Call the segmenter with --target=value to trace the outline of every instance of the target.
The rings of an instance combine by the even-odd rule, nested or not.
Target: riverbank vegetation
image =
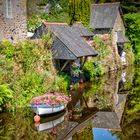
[[[6,106],[10,106],[11,103],[15,107],[20,107],[28,105],[29,101],[34,97],[39,95],[45,92],[60,91],[66,91],[68,87],[70,79],[67,75],[58,74],[53,65],[52,59],[52,55],[50,49],[52,42],[51,34],[50,36],[49,34],[42,37],[42,40],[34,41],[26,41],[23,43],[20,42],[16,44],[13,44],[7,41],[0,42],[0,51],[2,52],[0,56],[0,86],[0,94],[7,93],[6,95],[0,97],[0,106],[2,109],[2,105],[10,100],[10,103]],[[77,1],[77,3],[73,3],[76,1],[60,0],[55,1],[49,1],[50,5],[49,12],[45,14],[41,12],[35,11],[37,12],[28,15],[28,30],[33,32],[41,23],[43,19],[52,22],[65,22],[72,23],[75,21],[81,21],[84,25],[88,26],[89,20],[90,6],[90,0],[82,1]],[[96,77],[98,77],[109,71],[114,70],[120,68],[121,64],[119,56],[114,55],[114,53],[111,47],[111,41],[109,37],[101,38],[96,36],[93,38],[94,42],[94,49],[100,54],[95,58],[91,59],[85,63],[83,70],[84,75],[87,80],[91,80]],[[132,49],[135,55],[135,59],[137,64],[139,64],[140,56],[140,40],[139,42],[140,34],[140,14],[139,13],[135,14],[127,14],[124,16],[127,24],[127,29],[126,33],[131,41],[133,46],[129,45],[125,46],[127,60],[129,61],[128,64],[132,64],[133,60],[131,61],[132,57],[133,57],[131,49]],[[48,3],[48,0],[44,0],[40,3],[38,2],[37,6],[39,7]],[[71,4],[68,7],[68,2]],[[106,2],[105,0],[101,2]],[[87,9],[84,7],[87,6]]]
[[[52,43],[52,39],[50,35],[48,34],[44,36],[42,40],[41,39],[37,41],[26,41],[22,43],[20,42],[16,44],[15,44],[10,43],[12,42],[6,41],[1,42],[0,47],[1,52],[0,59],[0,96],[0,108],[2,109],[4,103],[8,102],[7,106],[10,107],[11,104],[13,108],[16,107],[22,107],[27,106],[32,98],[39,95],[43,94],[45,92],[52,92],[57,91],[62,92],[67,90],[69,83],[69,77],[65,75],[60,74],[60,76],[58,73],[55,69],[52,61],[52,56],[50,48]]]
[[[135,58],[135,62],[136,64],[140,64],[140,13],[136,13],[132,14],[127,14],[123,17],[125,17],[126,24],[127,23],[126,33],[130,40],[131,41],[132,49],[134,53]]]

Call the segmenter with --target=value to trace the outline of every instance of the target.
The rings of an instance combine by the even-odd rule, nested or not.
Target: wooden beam
[[[60,71],[61,73],[63,70],[66,66],[70,60],[67,60],[64,64]]]
[[[83,68],[84,65],[87,59],[87,57],[86,55],[82,64],[81,68]]]

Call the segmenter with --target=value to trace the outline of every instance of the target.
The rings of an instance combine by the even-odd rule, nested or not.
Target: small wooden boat
[[[39,115],[43,115],[55,113],[59,112],[65,109],[67,105],[70,100],[68,96],[64,95],[60,95],[59,93],[47,93],[41,96],[36,97],[31,100],[31,105],[32,109],[35,113]]]
[[[41,118],[41,122],[36,124],[35,122],[34,127],[34,129],[39,132],[43,131],[47,131],[48,130],[53,129],[58,126],[63,122],[64,122],[65,118],[66,114],[67,116],[67,111],[62,111],[62,112],[58,114],[58,113],[54,116],[50,116],[43,118]]]
[[[66,108],[66,104],[58,104],[60,105],[46,106],[42,105],[44,106],[32,106],[32,109],[36,114],[41,115],[50,114],[59,112],[65,109]]]

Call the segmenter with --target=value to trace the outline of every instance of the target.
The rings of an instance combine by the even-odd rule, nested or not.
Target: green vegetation
[[[68,0],[57,0],[53,1],[45,0],[46,1],[41,2],[43,1],[39,1],[35,2],[38,3],[38,7],[35,3],[35,5],[33,8],[32,5],[35,1],[29,1],[28,3],[29,7],[28,7],[29,9],[32,8],[31,12],[28,13],[28,22],[27,27],[28,25],[28,30],[32,32],[38,27],[39,27],[39,26],[43,20],[50,22],[65,22],[69,23],[69,13]],[[43,5],[45,6],[46,4],[50,4],[49,12],[48,13],[44,13],[42,9],[42,11],[40,10],[41,11],[36,11],[36,9],[40,9],[42,6]],[[44,6],[43,8],[45,8]]]
[[[39,26],[43,20],[50,22],[66,22],[70,24],[72,24],[76,21],[80,21],[81,22],[86,26],[88,27],[89,25],[90,16],[90,12],[91,0],[59,0],[51,1],[47,0],[43,1],[37,1],[36,4],[35,3],[33,8],[32,5],[36,0],[33,1],[29,1],[28,4],[29,5],[28,8],[30,12],[28,14],[28,31],[34,32],[33,31]],[[43,10],[40,13],[42,6],[43,5],[44,5],[44,9],[46,4],[50,4],[51,5],[48,13],[44,13]],[[35,10],[38,9],[40,10]],[[33,10],[30,10],[31,9]]]
[[[98,109],[105,110],[113,109],[113,103],[115,101],[110,98],[114,96],[112,95],[116,93],[114,92],[116,89],[118,87],[111,83],[113,82],[111,81],[115,82],[119,80],[112,77],[114,76],[112,74],[109,80],[106,76],[105,74],[100,80],[100,78],[93,81],[89,85],[89,87],[84,90],[84,94],[83,94],[87,101],[89,101],[93,103],[93,105],[97,107]]]
[[[93,39],[96,44],[95,43],[96,47],[95,48],[98,53],[98,57],[99,61],[105,57],[109,54],[109,49],[108,51],[107,47],[103,41],[99,36],[94,36]]]
[[[96,77],[98,77],[104,74],[105,72],[105,68],[103,64],[104,63],[102,63],[109,53],[109,51],[106,45],[102,40],[100,37],[96,36],[95,35],[93,39],[95,43],[95,45],[94,43],[95,47],[94,49],[98,52],[98,56],[96,58],[92,58],[85,63],[85,65],[83,69],[86,79],[90,80]]]
[[[9,104],[12,104],[13,108],[16,107],[21,107],[29,105],[30,100],[34,97],[44,93],[47,92],[57,91],[62,92],[67,90],[69,83],[69,77],[65,75],[58,75],[53,65],[52,58],[52,56],[50,48],[52,43],[52,39],[49,33],[48,35],[43,36],[42,39],[35,42],[29,41],[22,43],[13,44],[8,41],[5,41],[1,42],[0,47],[1,52],[0,59],[0,94],[4,95],[0,98],[0,106],[1,108],[3,104],[8,101],[12,98],[14,100],[10,100]],[[8,84],[10,86],[5,86],[5,84],[7,85]]]
[[[9,87],[8,85],[4,84],[2,85],[0,85],[0,111],[2,111],[2,106],[10,101],[13,97],[13,92]]]
[[[140,64],[140,14],[138,13],[136,14],[128,14],[124,16],[125,18],[125,22],[126,20],[127,26],[126,33],[130,40],[131,41],[132,47],[134,54],[135,58],[135,62],[138,64]]]
[[[104,74],[104,69],[99,61],[95,61],[92,59],[88,61],[87,61],[84,66],[83,70],[85,78],[88,80],[94,80],[92,79],[100,76]]]
[[[139,112],[140,110],[140,92],[139,94],[140,86],[140,68],[137,68],[135,71],[135,76],[133,80],[133,85],[131,85],[135,87],[133,87],[133,91],[131,91],[128,97],[129,97],[129,102],[128,100],[129,105],[127,111],[128,114],[132,114],[136,112]]]
[[[38,123],[33,124],[33,119],[34,115],[30,108],[26,108],[26,110],[24,109],[18,109],[16,112],[12,113],[2,113],[0,116],[0,139],[3,140],[10,140],[17,139],[24,140],[22,139],[37,140],[50,139],[54,139],[57,137],[51,133],[47,132],[43,133],[39,133],[32,128],[36,128],[39,124]]]
[[[91,0],[69,0],[69,12],[70,20],[70,24],[72,24],[76,21],[78,21],[82,22],[85,26],[89,26],[90,14]]]
[[[87,126],[82,129],[83,130],[79,132],[74,134],[72,137],[73,140],[78,140],[76,139],[83,140],[93,140],[94,138],[93,139],[94,135],[93,137],[92,126],[90,122],[88,125],[87,123]]]
[[[0,51],[2,52],[0,56],[0,85],[8,85],[6,90],[8,91],[6,96],[0,97],[0,106],[2,107],[3,104],[13,97],[14,100],[18,100],[14,104],[14,106],[20,107],[28,104],[31,98],[45,92],[56,91],[66,91],[69,83],[69,77],[66,75],[59,75],[53,66],[52,59],[52,55],[50,50],[52,42],[51,35],[47,33],[47,35],[42,36],[42,41],[33,42],[29,41],[22,43],[18,43],[15,45],[7,41],[3,41],[0,45]],[[90,0],[81,0],[83,1],[77,0],[57,0],[53,1],[45,0],[41,0],[36,2],[39,7],[47,4],[47,3],[51,4],[50,12],[45,14],[41,12],[30,14],[29,13],[28,28],[29,31],[33,31],[41,24],[42,20],[45,20],[54,22],[67,22],[72,24],[75,21],[81,21],[84,25],[88,26],[89,22],[90,12],[90,4],[91,6]],[[114,60],[109,59],[114,57],[110,51],[112,49],[108,48],[108,45],[100,38],[96,36],[94,38],[95,45],[95,49],[99,54],[97,57],[86,62],[83,71],[86,79],[91,80],[96,77],[103,75],[107,70],[105,69],[107,66],[110,71],[110,65],[114,65]],[[125,19],[128,27],[126,32],[128,36],[132,43],[132,48],[135,55],[136,64],[140,64],[140,51],[139,53],[140,47],[140,14],[138,13],[136,14],[129,14],[125,15]],[[127,53],[131,50],[131,46],[126,46]],[[103,0],[97,2],[111,2]],[[132,55],[127,56],[129,61]],[[79,73],[79,71],[75,71],[75,73]],[[113,68],[115,69],[115,65]]]

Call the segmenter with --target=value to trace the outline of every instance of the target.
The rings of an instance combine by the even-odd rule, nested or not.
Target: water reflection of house
[[[96,113],[96,117],[93,120],[93,126],[96,128],[101,128],[110,130],[121,131],[121,127],[120,125],[124,110],[126,101],[127,94],[118,94],[118,103],[115,108],[114,111],[110,112],[106,111],[100,111]]]
[[[98,112],[97,111],[96,116],[93,120],[93,126],[96,128],[101,128],[111,130],[116,130],[121,131],[120,123],[117,116],[115,112],[105,112],[101,111],[103,112]]]
[[[128,94],[118,94],[118,104],[116,105],[115,112],[118,118],[119,122],[121,122],[122,116],[124,111],[126,100]]]
[[[122,62],[125,62],[125,55],[124,44],[130,42],[126,36],[125,35],[125,28],[126,24],[123,18],[123,14],[120,5],[120,3],[104,3],[100,4],[93,4],[91,9],[90,27],[94,29],[94,33],[102,37],[110,36],[111,34],[112,46],[114,48],[115,52],[117,52],[120,56],[122,60]]]
[[[85,38],[93,36],[93,33],[88,31],[83,25],[79,23],[75,24],[71,27],[66,23],[52,23],[44,22],[35,32],[33,38],[39,38],[45,33],[49,32],[53,33],[54,37],[53,36],[54,41],[52,47],[53,58],[54,58],[58,66],[59,63],[60,68],[61,72],[62,70],[66,71],[70,69],[69,65],[67,64],[71,64],[71,62],[80,58],[80,64],[83,66],[87,57],[92,56],[96,56],[97,54],[94,50],[83,38]],[[82,59],[83,58],[85,59]]]

